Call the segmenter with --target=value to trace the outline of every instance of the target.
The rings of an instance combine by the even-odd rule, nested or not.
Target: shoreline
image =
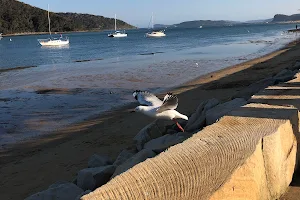
[[[234,67],[241,64],[245,64],[252,61],[253,59],[243,59],[248,61],[239,60],[241,63],[222,67],[222,69],[207,73],[180,83],[173,86],[156,88],[155,90],[151,91],[158,95],[160,98],[164,98],[164,92],[172,91],[176,91],[183,86],[186,86],[193,83],[194,81],[199,82],[199,79],[202,79],[211,81],[212,79],[208,77],[212,75],[210,74],[221,73],[227,70],[232,67]],[[132,102],[123,103],[114,107],[112,107],[107,110],[100,111],[96,113],[91,114],[81,117],[81,120],[77,120],[77,121],[66,124],[59,128],[60,131],[55,132],[63,132],[70,127],[75,126],[83,121],[87,121],[102,117],[114,113],[133,107],[136,103],[132,98]],[[25,137],[19,140],[14,141],[14,139],[11,139],[11,142],[5,143],[0,143],[0,153],[2,149],[9,149],[14,146],[25,143],[30,143],[34,141],[50,137],[54,134],[53,131],[46,131],[39,134],[34,134],[31,136]],[[37,89],[33,89],[33,92],[37,94],[66,94],[77,93],[72,89],[60,87],[46,87],[44,88],[42,87]],[[25,69],[39,66],[20,66],[20,67],[4,69],[0,70],[0,74],[5,72]],[[264,55],[260,55],[254,59],[256,59],[267,56],[273,52]],[[100,60],[104,60],[102,59],[92,59],[95,61]],[[7,101],[9,100],[4,98],[3,101]],[[284,46],[279,49],[280,50],[286,47]],[[79,98],[78,96],[74,96],[74,98]],[[78,62],[77,60],[73,62]],[[56,129],[54,126],[54,130]]]
[[[42,35],[49,34],[49,32],[25,32],[23,33],[16,33],[6,34],[2,34],[2,37],[13,36],[23,36],[38,35]],[[52,34],[63,34],[74,33],[78,33],[95,32],[99,32],[110,31],[114,31],[114,29],[103,29],[99,30],[89,30],[75,31],[59,32],[52,32]],[[124,29],[126,30],[130,30],[135,29],[137,28],[130,28],[128,29]]]
[[[23,36],[38,35],[42,35],[49,34],[49,32],[26,32],[22,33],[18,33],[2,34],[2,37],[13,36]],[[114,29],[104,29],[98,30],[94,29],[96,30],[85,30],[75,31],[57,32],[51,32],[54,33],[60,34],[77,33],[94,32],[114,31]],[[300,20],[296,21],[288,21],[284,22],[268,23],[271,24],[295,24],[300,23]],[[145,28],[141,28],[136,27],[132,28],[124,29],[125,30],[130,30],[143,29],[147,29]],[[257,23],[257,25],[261,24],[262,23]],[[222,27],[221,25],[220,27]]]
[[[4,176],[0,188],[1,195],[6,195],[2,198],[22,199],[34,193],[42,190],[46,188],[51,184],[61,179],[71,181],[76,176],[76,172],[80,169],[86,167],[88,158],[95,153],[102,155],[106,155],[115,158],[121,150],[132,145],[132,139],[138,132],[143,127],[154,120],[135,113],[129,113],[129,109],[133,107],[137,103],[132,103],[107,113],[68,127],[59,133],[48,135],[30,142],[14,145],[9,148],[0,151],[1,163],[0,171]],[[201,101],[212,98],[217,98],[221,101],[225,101],[229,99],[238,91],[246,87],[252,83],[272,75],[286,68],[291,67],[297,60],[295,55],[299,55],[300,47],[299,41],[294,41],[279,50],[243,63],[231,66],[199,77],[180,86],[168,89],[179,96],[179,111],[189,115],[193,112]],[[7,191],[12,191],[14,187],[15,194],[8,194]],[[30,183],[26,182],[31,177],[35,177]]]

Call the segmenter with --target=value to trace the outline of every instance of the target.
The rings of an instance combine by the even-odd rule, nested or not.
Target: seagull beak
[[[133,109],[128,111],[131,113],[135,113],[135,110]]]

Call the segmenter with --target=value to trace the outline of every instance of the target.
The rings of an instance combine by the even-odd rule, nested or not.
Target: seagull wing
[[[178,104],[178,100],[177,96],[170,93],[168,93],[164,98],[162,105],[157,109],[158,114],[159,113],[167,110],[173,110],[177,108]]]
[[[153,94],[147,91],[143,91],[137,90],[133,93],[133,97],[142,105],[153,106],[157,106],[157,107],[162,105],[163,102],[159,99]]]

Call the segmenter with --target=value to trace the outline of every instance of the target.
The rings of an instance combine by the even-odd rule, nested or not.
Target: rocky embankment
[[[300,107],[300,73],[298,73],[300,62],[297,62],[292,70],[284,70],[274,76],[259,81],[240,91],[233,96],[231,101],[221,102],[217,99],[211,99],[201,103],[195,111],[189,118],[188,122],[181,122],[185,127],[186,132],[180,132],[172,122],[158,120],[145,127],[133,138],[135,145],[123,150],[114,161],[107,157],[95,154],[91,156],[86,168],[79,171],[75,180],[71,183],[61,181],[51,185],[48,189],[30,196],[25,200],[48,199],[163,199],[232,199],[236,198],[245,199],[272,199],[279,198],[286,190],[291,181],[296,166],[297,140],[299,129],[298,111]]]

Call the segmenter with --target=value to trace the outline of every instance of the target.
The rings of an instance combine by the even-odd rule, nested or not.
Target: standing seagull
[[[188,117],[182,114],[181,114],[175,110],[177,108],[178,104],[178,100],[177,96],[172,94],[173,93],[167,93],[162,101],[159,99],[153,94],[147,91],[143,91],[137,90],[133,93],[133,97],[142,105],[136,107],[134,111],[136,112],[140,112],[148,116],[156,118],[173,120],[181,131],[184,132],[184,130],[181,126],[177,121],[176,119],[180,118],[183,119],[188,120]]]

